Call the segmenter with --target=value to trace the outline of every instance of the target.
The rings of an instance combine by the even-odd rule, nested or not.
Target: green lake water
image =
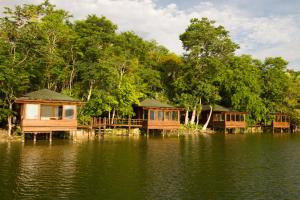
[[[22,142],[0,143],[0,199],[6,200],[15,199],[99,199],[107,200],[112,199],[144,199],[148,200],[163,199],[189,199],[193,200],[210,199],[299,199],[300,195],[300,135],[220,135],[205,136],[158,137],[106,137],[92,141],[73,142],[68,140],[54,140],[51,145],[46,141],[39,141],[35,144],[31,141]]]

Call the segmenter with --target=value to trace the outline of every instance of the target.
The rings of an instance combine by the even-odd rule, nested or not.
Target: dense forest
[[[213,105],[218,104],[241,111],[248,111],[249,115],[247,120],[250,125],[268,122],[270,113],[279,112],[289,113],[295,123],[299,122],[299,115],[297,109],[300,90],[300,73],[287,69],[289,63],[280,57],[270,57],[263,60],[254,59],[249,55],[237,55],[236,50],[240,47],[230,37],[229,33],[223,26],[219,26],[213,21],[206,18],[198,19],[191,19],[189,26],[179,37],[186,52],[182,55],[176,55],[154,41],[146,41],[133,32],[120,32],[115,24],[103,16],[89,15],[85,19],[74,21],[71,14],[64,10],[58,9],[46,0],[41,5],[21,5],[14,8],[6,8],[0,22],[0,119],[3,124],[10,124],[12,118],[15,114],[12,109],[16,98],[28,92],[44,88],[64,93],[85,102],[85,106],[81,109],[79,117],[82,123],[89,121],[89,117],[105,115],[116,116],[134,116],[132,105],[147,97],[156,99],[182,107],[186,109],[185,124],[196,124],[203,104]]]

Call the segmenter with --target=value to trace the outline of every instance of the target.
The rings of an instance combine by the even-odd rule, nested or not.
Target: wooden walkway
[[[110,128],[114,128],[118,127],[123,128],[142,128],[147,122],[147,120],[138,119],[124,118],[115,118],[112,120],[113,119],[103,118],[99,117],[99,118],[94,117],[91,121],[89,125],[78,125],[78,127],[86,128],[99,129],[104,128],[102,129]]]

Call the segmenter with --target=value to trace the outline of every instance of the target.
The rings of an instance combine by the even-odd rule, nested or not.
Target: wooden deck
[[[107,118],[93,118],[89,126],[92,128],[108,128],[115,127],[134,128],[142,128],[147,122],[147,120],[138,119],[124,118],[116,118],[112,120],[111,118],[110,120]]]

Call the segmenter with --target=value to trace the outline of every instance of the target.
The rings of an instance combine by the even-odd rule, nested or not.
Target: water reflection
[[[300,194],[300,163],[298,159],[300,155],[300,135],[222,135],[200,136],[190,135],[178,137],[106,137],[91,141],[78,142],[74,143],[70,141],[53,141],[52,146],[46,141],[38,141],[35,145],[29,141],[23,145],[19,142],[7,143],[0,143],[0,189],[1,199],[296,199]]]

